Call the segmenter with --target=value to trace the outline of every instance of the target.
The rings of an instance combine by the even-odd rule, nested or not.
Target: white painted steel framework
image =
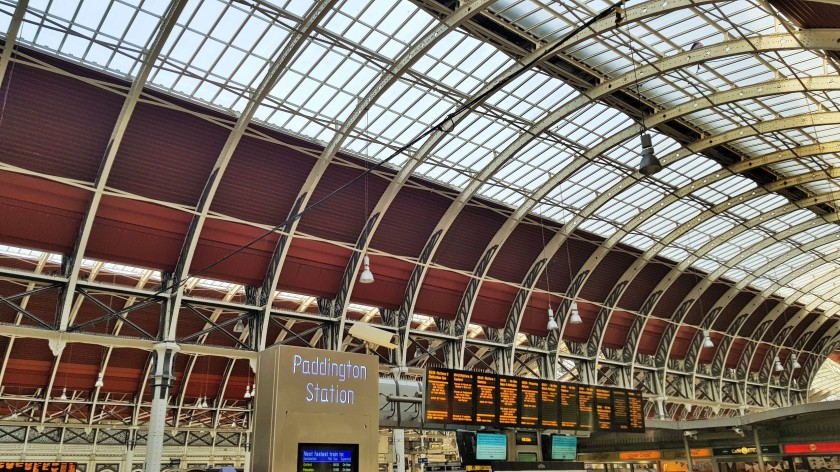
[[[144,380],[132,395],[72,392],[68,401],[56,401],[57,377],[68,344],[93,344],[106,349],[98,371],[105,375],[116,349],[140,350],[147,357],[144,378],[157,371],[152,354],[161,341],[178,342],[178,356],[187,357],[183,384],[193,383],[195,366],[203,357],[226,358],[216,399],[225,399],[235,367],[272,343],[299,342],[335,349],[366,349],[345,334],[348,323],[376,320],[399,336],[399,352],[382,360],[403,369],[431,362],[640,388],[671,417],[725,416],[806,402],[815,373],[840,342],[840,291],[830,283],[838,268],[837,180],[840,175],[840,79],[836,78],[840,30],[799,28],[782,12],[758,0],[629,2],[619,23],[612,12],[581,31],[574,30],[606,6],[586,1],[476,0],[459,2],[454,10],[435,0],[359,4],[350,0],[295,1],[219,0],[156,2],[20,1],[0,1],[0,32],[6,41],[0,59],[0,82],[13,80],[13,67],[33,67],[81,80],[124,98],[95,182],[81,182],[0,162],[0,171],[40,178],[88,191],[90,199],[72,254],[26,253],[1,239],[4,258],[30,260],[31,270],[0,268],[0,278],[20,289],[1,298],[16,316],[0,333],[10,339],[0,373],[1,386],[17,338],[47,340],[55,355],[47,384],[26,394],[0,389],[0,399],[15,413],[0,420],[5,435],[18,434],[18,418],[69,434],[117,421],[135,445],[138,426],[149,424],[160,439],[172,428],[203,434],[236,434],[235,447],[247,445],[249,402],[242,400],[203,405],[183,388],[172,398],[152,400]],[[211,211],[220,180],[244,136],[282,144],[253,127],[253,122],[303,139],[314,164],[298,192],[288,220],[276,228],[279,240],[259,288],[194,277],[193,256],[206,221],[216,219],[268,230],[268,226]],[[205,188],[196,206],[126,194],[107,185],[133,110],[141,102],[201,117],[229,136],[210,175],[198,176]],[[307,208],[331,165],[355,166],[338,155],[351,155],[375,165],[405,146],[374,174],[389,181],[354,243],[330,241],[351,251],[337,292],[328,298],[277,291],[292,240],[318,240],[299,231],[297,214]],[[192,221],[173,273],[137,268],[133,287],[102,281],[112,262],[86,260],[92,225],[105,195],[147,201],[190,215]],[[400,192],[419,176],[441,186],[450,201],[417,257],[381,252],[371,242]],[[504,217],[470,272],[435,264],[437,253],[464,211],[478,201],[498,204]],[[522,322],[552,264],[572,265],[563,249],[585,232],[601,240],[565,287],[552,286],[561,329],[542,336],[521,332]],[[363,254],[411,262],[401,303],[397,309],[354,306],[354,289]],[[521,281],[499,281],[488,274],[516,230],[535,223],[549,235]],[[465,276],[468,280],[452,319],[436,319],[414,311],[431,268]],[[506,317],[493,327],[475,325],[472,318],[481,288],[502,282],[518,291]],[[102,334],[89,334],[76,319],[82,303],[96,303],[99,296],[120,297],[119,312],[97,302],[117,324]],[[598,299],[584,300],[612,252],[632,248],[636,258]],[[129,88],[83,78],[37,59],[28,49],[75,62],[127,81]],[[575,342],[566,336],[572,298],[597,309],[586,342]],[[665,170],[652,177],[636,172],[638,135],[649,132]],[[134,338],[125,334],[142,308],[160,308],[162,333]],[[33,295],[59,293],[58,324],[53,327],[26,310]],[[634,316],[621,349],[604,345],[617,310]],[[227,114],[229,122],[143,91],[152,89]],[[664,297],[687,278],[695,279],[671,313],[661,313]],[[685,349],[675,350],[688,315],[697,308],[702,312]],[[712,331],[716,346],[710,365],[701,362],[703,329]],[[649,354],[641,346],[646,330],[664,320],[666,325]],[[641,307],[625,306],[626,290],[648,284]],[[196,332],[184,332],[182,312],[204,319]],[[651,266],[665,264],[668,274],[653,283],[646,283]],[[716,283],[730,287],[711,303],[700,302]],[[224,332],[233,348],[208,345],[211,334]],[[115,30],[111,14],[131,18],[132,26]],[[215,283],[208,296],[191,296],[196,287]],[[773,375],[774,356],[783,356],[784,374]],[[63,415],[50,415],[54,403],[67,404]],[[298,309],[278,308],[278,301],[299,303]],[[812,400],[828,395],[823,382]],[[242,333],[230,332],[238,321],[246,322]],[[282,330],[269,340],[270,325]]]

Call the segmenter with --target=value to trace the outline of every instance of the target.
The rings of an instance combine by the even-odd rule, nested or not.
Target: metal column
[[[153,369],[150,380],[152,397],[150,418],[148,426],[147,447],[145,462],[145,472],[159,472],[161,468],[161,460],[168,399],[173,377],[173,366],[175,355],[179,350],[179,346],[174,341],[155,344],[153,354]]]
[[[766,469],[763,456],[762,449],[760,442],[759,433],[757,427],[753,427],[753,433],[756,452],[758,459],[759,468],[760,472],[766,472]]]
[[[396,472],[405,472],[405,435],[403,429],[393,429],[393,443],[395,455],[395,461],[397,465]]]
[[[691,448],[689,442],[689,437],[683,434],[683,438],[686,456],[687,462],[687,467],[689,472],[693,471],[693,459],[691,455]]]

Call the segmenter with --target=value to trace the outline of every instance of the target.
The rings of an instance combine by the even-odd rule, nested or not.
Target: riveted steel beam
[[[666,327],[666,332],[661,339],[657,351],[657,359],[659,367],[665,367],[670,356],[677,327],[688,310],[711,284],[727,271],[746,259],[771,245],[807,230],[824,224],[828,221],[839,221],[836,213],[807,221],[780,232],[773,238],[767,238],[741,252],[702,279],[686,296],[672,319],[672,323]],[[803,249],[797,248],[779,256],[757,271],[747,276],[734,288],[738,291],[752,281],[777,267],[781,264],[803,253]],[[741,226],[734,227],[725,234],[713,239],[702,248],[694,253],[693,257],[702,256],[721,242],[729,239],[735,235],[766,221],[764,217],[757,217],[746,222]],[[702,342],[702,333],[695,333],[688,356],[688,370],[692,370]],[[715,304],[718,314],[724,307],[719,303],[724,300],[728,302],[738,292],[728,293]],[[777,217],[799,208],[800,201],[779,210]],[[701,322],[700,330],[709,329],[713,320],[708,321]],[[823,243],[832,242],[832,236],[822,239]],[[834,236],[834,240],[840,238],[839,234]]]
[[[19,31],[23,21],[29,0],[19,0],[16,6],[10,22],[6,31],[4,40],[3,51],[0,55],[0,84],[2,84],[18,38]]]
[[[455,29],[492,3],[490,0],[473,0],[462,4],[460,8],[446,18],[401,56],[380,78],[328,143],[306,180],[289,215],[290,221],[286,224],[275,249],[268,271],[264,280],[263,291],[272,293],[277,284],[288,250],[290,239],[294,236],[299,220],[298,215],[306,209],[312,193],[343,143],[348,138],[367,111],[385,91],[401,77],[420,58],[451,30]],[[386,211],[401,187],[423,159],[415,157],[410,164],[405,167],[391,183],[379,200],[357,241],[355,248],[346,266],[339,291],[329,311],[330,317],[338,320],[340,333],[346,319],[346,308],[350,302],[361,255],[367,251],[370,239],[379,223],[381,215]],[[261,348],[266,347],[264,338],[260,344]],[[270,304],[266,304],[265,311],[270,310]],[[436,134],[444,134],[437,130]]]
[[[177,321],[183,297],[183,284],[190,275],[192,261],[204,223],[207,218],[216,192],[227,167],[236,149],[258,108],[277,83],[292,61],[298,54],[313,30],[334,5],[336,0],[320,0],[310,8],[302,22],[284,44],[272,57],[275,57],[258,87],[241,112],[224,145],[204,186],[177,262],[170,289],[173,297],[168,316],[169,322],[165,329],[163,340],[177,340]],[[265,295],[270,299],[273,291]],[[262,322],[267,323],[267,316]]]
[[[480,171],[480,175],[470,181],[448,209],[429,238],[411,275],[400,311],[406,313],[412,313],[419,291],[419,287],[425,277],[428,262],[433,256],[441,240],[467,202],[477,193],[483,183],[511,157],[496,157],[491,164]],[[693,4],[692,2],[682,1],[664,3],[651,1],[629,8],[625,10],[625,23],[643,20],[652,16],[664,14]],[[477,93],[476,97],[482,96],[499,84],[505,82],[520,71],[523,64],[528,64],[543,56],[549,51],[556,48],[558,40],[540,47],[525,56],[516,64],[495,78]],[[610,19],[598,21],[590,27],[569,38],[566,43],[566,47],[576,44],[615,27],[614,22]],[[448,325],[449,333],[465,336],[465,328],[469,323],[470,309],[459,310],[455,322]],[[416,161],[410,166],[416,166],[428,155],[443,135],[437,132],[430,137],[417,154]],[[455,360],[453,364],[462,364],[463,349],[452,352],[460,358]],[[474,295],[462,297],[468,306],[474,299]],[[454,126],[462,119],[464,115],[460,115],[455,118]],[[466,345],[462,338],[461,346]]]
[[[180,14],[187,2],[186,0],[173,0],[162,16],[157,30],[148,52],[144,54],[140,68],[126,96],[106,147],[94,185],[93,193],[79,230],[79,234],[75,241],[73,251],[65,268],[65,274],[69,280],[64,294],[60,314],[59,327],[62,331],[67,329],[82,263],[90,237],[96,215],[112,168],[130,120],[151,72]]]

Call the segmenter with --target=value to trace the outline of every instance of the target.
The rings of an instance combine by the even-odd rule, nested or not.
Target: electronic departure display
[[[641,392],[635,391],[627,391],[628,403],[629,431],[644,431],[645,425],[644,421],[643,398]]]
[[[447,423],[451,421],[450,409],[451,411],[450,400],[451,371],[437,370],[428,369],[426,377],[426,420]]]
[[[524,378],[520,380],[520,412],[519,425],[523,427],[530,427],[537,428],[540,418],[540,407],[539,403],[540,397],[540,382],[536,379],[526,379]]]
[[[499,377],[499,394],[498,417],[498,424],[502,426],[509,426],[514,427],[519,425],[519,379],[512,377]]]
[[[595,430],[600,431],[613,431],[613,416],[612,389],[598,388],[595,391],[595,401],[594,405],[595,411]]]
[[[560,384],[561,425],[561,429],[580,429],[579,422],[579,408],[578,385],[572,384]]]
[[[539,396],[541,408],[540,419],[540,427],[543,429],[560,429],[559,389],[559,384],[552,382],[540,382],[540,396]]]
[[[511,377],[481,372],[469,372],[440,368],[429,368],[426,376],[425,421],[433,423],[482,425],[492,427],[629,432],[645,432],[642,394],[638,391],[602,386],[594,386],[565,383],[541,379]]]
[[[452,400],[451,415],[451,421],[457,423],[473,423],[475,420],[475,410],[474,406],[475,396],[475,376],[469,374],[465,372],[451,371],[452,378],[451,387]]]
[[[594,386],[584,385],[579,385],[578,388],[579,416],[578,429],[585,430],[593,430],[594,395],[595,391]]]
[[[628,391],[612,389],[612,397],[613,419],[612,424],[614,429],[620,431],[628,431],[630,428],[630,419],[628,399]]]
[[[476,412],[475,419],[476,424],[483,425],[494,425],[497,423],[498,387],[498,376],[490,374],[476,373],[475,376],[476,380],[475,385],[475,396],[476,400],[475,405]]]
[[[358,463],[358,444],[298,444],[298,459],[297,472],[359,472]]]

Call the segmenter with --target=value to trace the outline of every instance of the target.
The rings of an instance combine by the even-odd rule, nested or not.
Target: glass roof
[[[838,228],[794,200],[840,190],[831,169],[840,164],[837,152],[802,154],[801,147],[840,139],[838,127],[815,122],[815,114],[838,111],[839,90],[810,90],[767,94],[772,81],[837,75],[822,51],[806,49],[788,34],[796,30],[784,16],[759,0],[698,1],[691,7],[649,12],[644,2],[627,2],[642,21],[629,21],[618,28],[587,32],[555,54],[558,59],[575,64],[602,84],[617,84],[610,91],[583,93],[546,64],[526,70],[473,107],[423,158],[415,172],[463,192],[478,175],[487,174],[476,190],[479,196],[565,223],[575,215],[584,216],[578,228],[680,262],[690,257],[693,266],[708,272],[722,270],[724,278],[766,288],[803,266],[817,261],[821,272],[840,269],[828,256],[838,243],[811,244],[838,233]],[[379,161],[486,89],[492,82],[519,65],[520,44],[481,40],[470,28],[457,28],[422,48],[419,42],[440,20],[419,6],[425,2],[379,0],[364,5],[351,0],[338,1],[310,35],[254,115],[257,122],[321,143],[330,142],[376,84],[396,71],[397,76],[364,113],[356,129],[340,142],[344,151]],[[264,81],[269,65],[278,57],[313,9],[313,1],[189,0],[148,76],[150,86],[238,115]],[[19,42],[130,80],[138,74],[144,51],[149,49],[169,2],[162,0],[30,0]],[[483,12],[493,23],[539,48],[565,35],[610,5],[606,1],[497,0]],[[661,127],[649,129],[658,156],[668,162],[665,170],[643,180],[635,171],[639,159],[638,120],[606,99],[619,89],[629,101],[657,114],[693,102],[674,122],[709,141],[719,139],[740,161],[753,160],[764,172],[762,186],[740,166],[724,166],[710,157],[704,140],[686,144]],[[777,294],[787,296],[819,276],[817,270],[780,285]],[[7,31],[16,2],[0,0],[0,32]],[[775,47],[743,49],[744,41],[778,34]],[[832,290],[811,291],[823,309],[837,306]],[[418,52],[416,59],[401,67],[399,60],[412,49]],[[408,155],[388,162],[397,168],[406,164]],[[785,178],[801,176],[793,193]],[[569,174],[558,183],[551,178],[562,170]],[[731,90],[742,90],[737,98],[722,98]],[[607,191],[616,196],[605,201],[597,198]],[[528,197],[544,194],[535,205]],[[669,241],[661,251],[654,244]]]

